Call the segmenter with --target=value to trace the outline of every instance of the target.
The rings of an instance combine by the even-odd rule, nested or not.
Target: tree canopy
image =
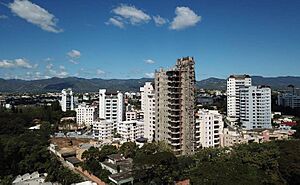
[[[26,173],[31,173],[37,171],[41,173],[48,173],[47,181],[55,182],[59,182],[64,185],[68,185],[74,183],[83,181],[79,175],[75,174],[70,170],[62,166],[56,157],[52,156],[47,149],[49,145],[49,137],[62,115],[60,109],[51,106],[37,107],[31,107],[15,108],[12,110],[6,110],[0,109],[0,184],[11,184],[12,180],[18,175],[22,175]],[[29,130],[28,128],[35,125],[35,119],[41,125],[39,130]]]

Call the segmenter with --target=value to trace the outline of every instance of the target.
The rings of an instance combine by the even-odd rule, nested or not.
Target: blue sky
[[[172,67],[178,57],[194,56],[196,63],[196,72],[197,80],[213,77],[224,78],[231,74],[246,73],[251,75],[274,76],[300,76],[300,0],[229,0],[225,1],[217,0],[180,0],[176,1],[146,0],[127,1],[105,0],[98,1],[92,0],[24,0],[0,0],[0,78],[42,79],[55,76],[60,77],[74,76],[89,78],[138,78],[151,76],[155,70],[161,67]]]

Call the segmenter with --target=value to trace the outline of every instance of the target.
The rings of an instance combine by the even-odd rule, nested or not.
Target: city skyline
[[[1,0],[0,11],[0,78],[40,79],[52,77],[65,77],[72,76],[88,78],[102,78],[106,79],[119,78],[132,78],[153,77],[154,70],[163,67],[170,67],[179,57],[194,56],[196,63],[196,79],[201,80],[209,77],[226,78],[231,74],[246,74],[268,76],[299,76],[297,70],[300,66],[298,53],[300,37],[298,33],[300,16],[299,12],[300,2],[294,0],[287,3],[283,1],[228,1],[224,2],[210,1],[177,1],[165,2],[153,1],[149,2],[131,1],[85,1],[84,6],[81,2],[65,1],[61,2],[51,1],[37,1]]]

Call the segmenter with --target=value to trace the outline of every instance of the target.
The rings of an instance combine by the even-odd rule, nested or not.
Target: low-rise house
[[[109,180],[118,185],[126,184],[131,183],[129,184],[133,184],[133,180],[134,180],[132,172],[122,172],[120,173],[109,175]]]
[[[113,154],[108,156],[108,159],[101,163],[102,168],[106,169],[106,170],[110,171],[110,173],[114,174],[122,172],[131,171],[132,169],[132,159],[130,158],[125,159],[121,154]]]
[[[236,130],[229,128],[225,128],[223,134],[222,141],[221,143],[223,147],[230,147],[236,144],[251,143],[256,142],[254,143],[270,142],[268,141],[279,140],[283,140],[288,139],[293,135],[294,131],[292,130],[269,129],[263,129],[243,130]]]
[[[18,175],[14,181],[11,183],[14,185],[32,185],[36,184],[43,185],[47,185],[47,184],[51,185],[54,183],[49,182],[45,182],[46,176],[47,178],[47,173],[43,173],[41,174],[37,172],[33,172],[32,174],[27,173],[23,175]]]
[[[65,160],[68,165],[69,166],[74,169],[75,167],[81,163],[81,161],[77,158],[73,156],[71,157],[69,157],[65,158]]]
[[[133,184],[132,164],[132,159],[130,158],[125,159],[125,158],[123,155],[119,154],[111,154],[113,155],[109,155],[107,160],[103,162],[100,163],[102,167],[103,168],[109,171],[109,172],[113,174],[109,176],[109,180],[118,185],[120,185],[129,183]]]

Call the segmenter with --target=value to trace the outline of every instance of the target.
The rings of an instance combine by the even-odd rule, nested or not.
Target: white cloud
[[[37,65],[32,66],[26,59],[20,58],[21,59],[9,60],[0,60],[0,68],[26,68],[28,69],[37,67]]]
[[[78,59],[81,57],[81,52],[77,50],[72,50],[67,53],[67,54],[69,58],[69,62],[70,62],[74,64],[78,64],[78,61],[75,60]]]
[[[57,27],[57,18],[46,10],[39,6],[27,0],[14,0],[14,2],[10,3],[8,6],[11,10],[14,13],[18,16],[24,19],[30,23],[34,24],[38,26],[42,29],[46,31],[57,33],[62,32],[63,30]]]
[[[108,25],[112,25],[116,26],[120,28],[124,28],[125,27],[123,22],[122,22],[119,20],[115,18],[111,18],[105,23]]]
[[[75,61],[77,60],[70,59],[69,62],[73,64],[78,64],[80,62]]]
[[[5,15],[0,15],[0,19],[7,19],[9,17]]]
[[[144,63],[150,64],[154,64],[156,62],[150,59],[148,59],[144,61],[146,62]]]
[[[194,26],[200,21],[201,21],[201,16],[199,16],[189,8],[187,7],[177,7],[175,11],[176,16],[171,23],[170,28],[171,29],[175,30],[179,30],[184,29],[189,27]]]
[[[124,24],[138,25],[140,24],[149,22],[151,19],[151,17],[143,11],[139,9],[138,9],[134,6],[124,5],[126,4],[121,4],[121,5],[111,11],[118,17],[114,18],[110,18],[108,22],[108,23],[112,24],[121,28],[125,27],[124,26]],[[122,26],[123,24],[123,27],[120,26]]]
[[[53,60],[52,58],[48,57],[44,59],[44,61],[49,62]]]
[[[77,50],[72,50],[66,54],[71,58],[76,59],[76,58],[80,58],[81,54],[81,52]]]
[[[69,73],[66,71],[60,71],[55,75],[58,77],[63,78],[67,76],[68,76]]]
[[[153,16],[153,19],[156,25],[157,26],[161,26],[167,23],[168,21],[168,20],[158,15],[157,16]]]
[[[15,59],[15,64],[17,67],[28,68],[33,68],[33,66],[28,63],[25,59]]]
[[[28,72],[24,75],[22,75],[24,80],[24,78],[27,80],[36,80],[41,79],[44,77],[40,75],[42,74],[42,73],[38,71],[34,72]]]
[[[99,76],[103,76],[105,73],[103,70],[99,69],[96,70],[96,75]]]
[[[58,77],[62,78],[67,76],[70,74],[65,70],[67,69],[63,66],[61,65],[57,67],[59,68],[55,67],[54,66],[54,65],[50,63],[51,64],[46,65],[46,70],[44,74],[43,73],[44,78],[54,77]]]
[[[154,78],[154,73],[145,73],[145,76],[149,78]]]
[[[0,68],[11,68],[15,67],[15,65],[13,61],[3,60],[1,61],[0,62]]]
[[[49,63],[51,64],[46,65],[46,69],[49,70],[53,68],[53,64]]]
[[[47,79],[52,78],[50,76],[46,75],[45,74],[44,78]]]

